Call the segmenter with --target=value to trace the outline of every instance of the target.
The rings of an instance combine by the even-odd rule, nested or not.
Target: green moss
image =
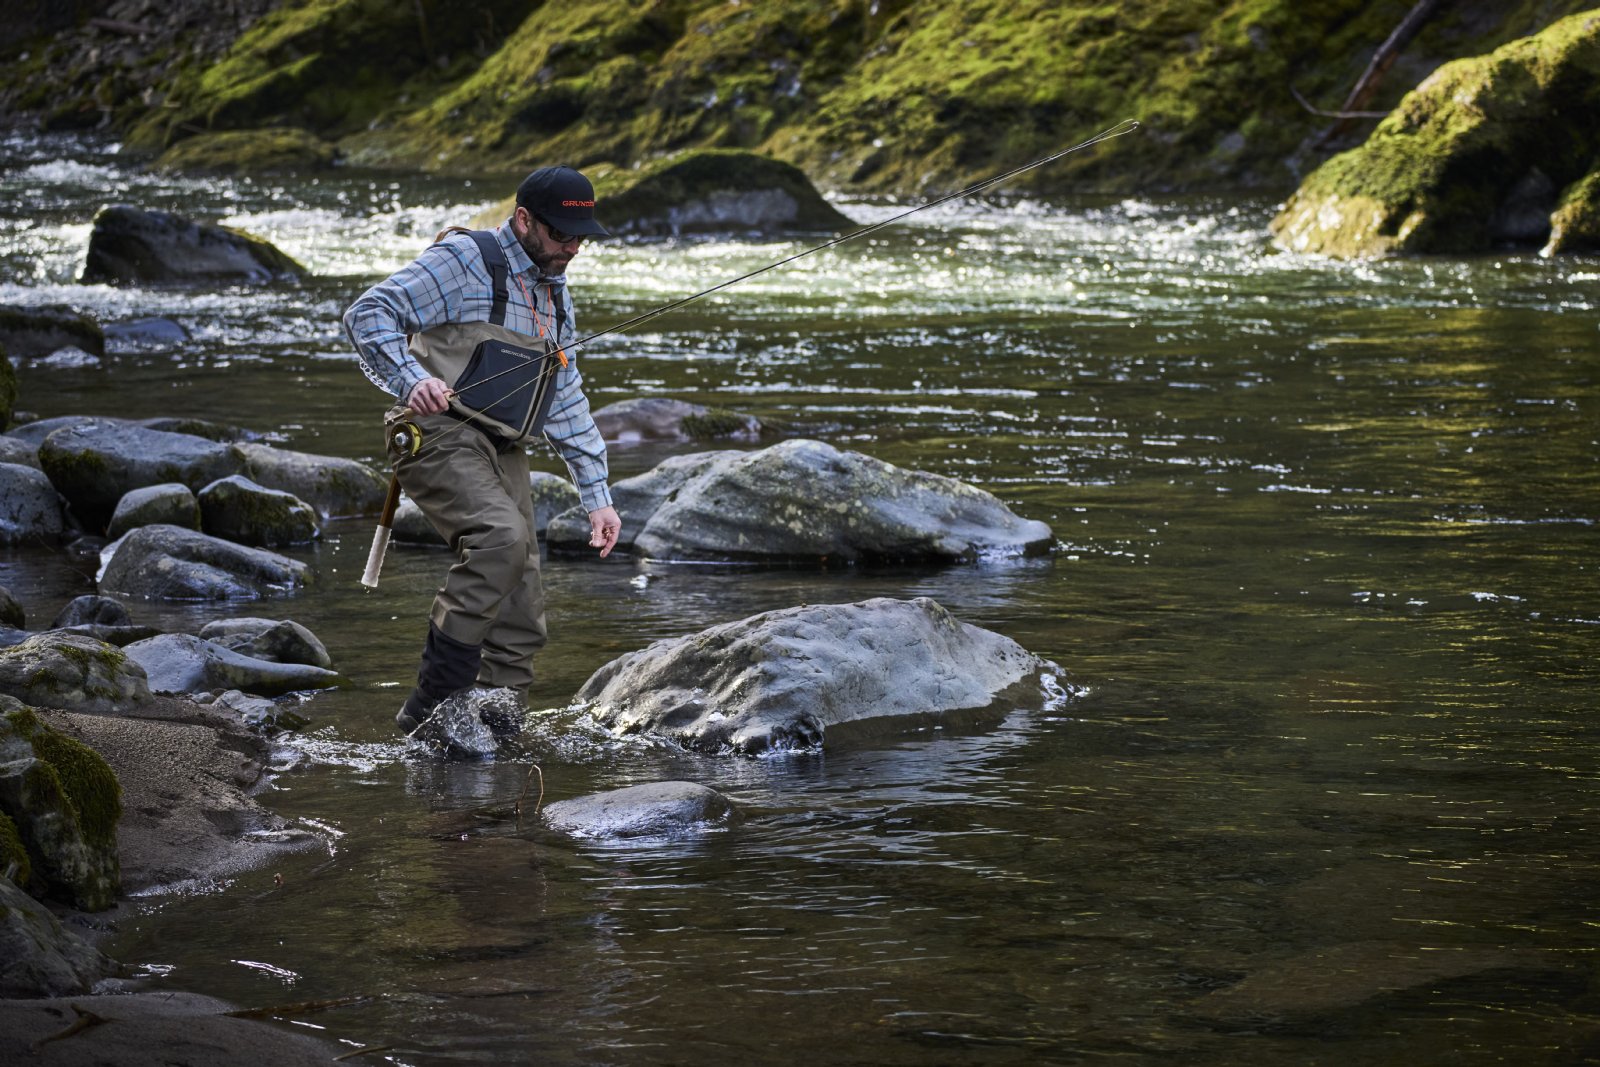
[[[1408,252],[1464,252],[1489,248],[1496,209],[1533,167],[1563,188],[1583,177],[1600,149],[1600,11],[1565,18],[1537,35],[1512,42],[1488,55],[1447,63],[1406,96],[1361,147],[1332,158],[1309,176],[1272,225],[1279,242],[1292,249],[1344,256]]]
[[[1544,255],[1572,252],[1577,253],[1589,253],[1600,252],[1600,169],[1596,169],[1581,180],[1573,183],[1565,190],[1551,219],[1552,228],[1550,240],[1542,251]]]
[[[227,131],[197,135],[181,142],[166,151],[154,164],[154,169],[165,172],[254,174],[268,172],[324,169],[332,165],[335,155],[334,147],[304,130],[282,127],[243,131]]]
[[[31,877],[31,861],[13,820],[4,812],[0,810],[0,873],[18,885],[25,885]]]
[[[48,792],[60,792],[65,798],[86,841],[98,847],[114,846],[116,825],[121,815],[121,787],[114,773],[101,756],[89,747],[46,726],[32,709],[24,708],[6,716],[19,735],[28,740],[41,764],[45,780],[38,784]]]

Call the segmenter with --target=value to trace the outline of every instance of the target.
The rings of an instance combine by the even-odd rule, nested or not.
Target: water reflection
[[[301,855],[180,908],[155,905],[120,932],[112,951],[174,988],[205,988],[253,1005],[286,1000],[281,978],[242,959],[295,975],[293,1000],[365,995],[315,1020],[344,1037],[398,1047],[403,1062],[720,1062],[1021,1063],[1170,1058],[1198,1064],[1399,1063],[1574,1063],[1596,1058],[1588,1001],[1596,736],[1591,720],[1600,602],[1592,576],[1600,499],[1594,433],[1595,260],[1507,257],[1344,264],[1269,253],[1261,237],[1270,204],[1088,200],[945,208],[590,346],[585,369],[597,404],[651,392],[735,407],[901,465],[972,480],[1055,530],[1053,557],[930,570],[716,568],[554,558],[546,564],[554,642],[532,696],[540,714],[525,753],[482,765],[417,763],[390,733],[443,558],[425,549],[393,549],[378,591],[357,590],[371,527],[336,521],[301,556],[327,579],[303,595],[242,610],[293,615],[319,633],[354,686],[308,702],[314,725],[269,797],[276,810],[340,830],[332,855]],[[346,355],[335,317],[361,287],[499,193],[451,180],[337,173],[312,181],[189,180],[141,174],[92,143],[40,142],[0,139],[0,302],[69,302],[107,320],[167,314],[193,335],[179,348],[112,348],[98,366],[23,367],[23,406],[41,413],[185,414],[237,422],[298,448],[378,460],[378,398]],[[799,758],[719,761],[603,735],[564,709],[587,675],[619,653],[763,610],[879,596],[927,596],[1059,663],[1086,690],[1069,705],[966,731],[927,731]],[[76,286],[91,211],[112,194],[260,228],[319,273],[303,286],[210,293]],[[700,781],[731,794],[745,818],[704,837],[604,845],[555,839],[524,816],[536,763],[550,800],[668,777]],[[803,247],[698,240],[588,247],[574,270],[583,326],[595,330]],[[49,550],[0,549],[0,578],[39,621],[91,586],[84,568]],[[240,605],[134,604],[136,620],[192,630]],[[616,449],[617,476],[644,471],[678,447]],[[846,202],[851,217],[872,222],[896,206]]]

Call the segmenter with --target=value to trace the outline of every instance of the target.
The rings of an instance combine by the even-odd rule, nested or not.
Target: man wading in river
[[[576,170],[563,166],[537,169],[520,184],[512,217],[494,231],[448,231],[413,262],[364,293],[345,313],[344,324],[370,379],[402,401],[386,414],[388,448],[399,483],[457,555],[433,604],[417,684],[395,719],[402,730],[411,734],[445,697],[475,684],[526,692],[533,679],[531,660],[548,639],[525,444],[542,436],[554,445],[567,464],[591,520],[591,544],[606,557],[620,534],[620,520],[610,501],[605,444],[592,419],[577,365],[575,320],[563,273],[586,237],[608,234],[595,218],[592,184]]]

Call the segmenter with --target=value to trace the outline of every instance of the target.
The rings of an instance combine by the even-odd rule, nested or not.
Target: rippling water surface
[[[590,346],[584,360],[595,405],[652,393],[734,407],[885,460],[974,481],[1056,531],[1050,558],[936,570],[646,569],[624,560],[548,562],[553,642],[532,700],[555,710],[604,661],[655,639],[797,603],[924,595],[1062,665],[1081,696],[977,732],[933,731],[803,759],[719,760],[606,741],[553,710],[538,722],[532,758],[458,766],[406,760],[390,734],[443,556],[395,548],[378,592],[358,591],[371,524],[338,522],[306,557],[326,579],[314,592],[247,612],[291,615],[317,631],[356,687],[310,700],[305,767],[277,777],[265,803],[328,831],[329,846],[185,898],[151,897],[108,948],[165,987],[204,990],[253,1006],[366,997],[297,1019],[401,1063],[807,1063],[1564,1064],[1599,1060],[1595,699],[1600,630],[1599,260],[1512,255],[1351,265],[1270,253],[1262,237],[1272,206],[1258,202],[1130,200],[941,208]],[[336,172],[318,179],[198,180],[144,175],[99,145],[14,137],[0,145],[0,303],[71,303],[106,321],[165,314],[194,334],[180,349],[116,346],[95,366],[23,365],[21,406],[36,413],[189,414],[250,426],[291,447],[378,461],[381,397],[356,370],[336,320],[357,292],[503,193],[497,185]],[[93,210],[116,199],[218,219],[267,235],[318,274],[301,287],[199,293],[77,285]],[[588,246],[571,270],[582,327],[592,331],[804,247],[792,242],[689,241]],[[731,794],[744,818],[699,838],[605,845],[561,841],[516,816],[541,787],[547,800],[662,778],[691,778]],[[81,570],[51,551],[0,553],[0,576],[39,623],[90,585]],[[148,604],[136,619],[189,628],[240,606]],[[649,469],[663,450],[615,449],[617,477]],[[886,217],[897,205],[844,202],[861,222]]]

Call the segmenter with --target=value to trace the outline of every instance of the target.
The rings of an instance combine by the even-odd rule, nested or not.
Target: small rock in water
[[[556,802],[544,810],[545,823],[551,828],[577,837],[604,838],[673,835],[700,831],[726,822],[736,813],[733,804],[721,793],[696,783],[678,781],[645,784]]]
[[[410,740],[449,758],[470,759],[488,758],[496,754],[502,741],[516,737],[521,731],[526,711],[521,697],[511,689],[475,687],[444,699],[428,719],[410,735]]]

